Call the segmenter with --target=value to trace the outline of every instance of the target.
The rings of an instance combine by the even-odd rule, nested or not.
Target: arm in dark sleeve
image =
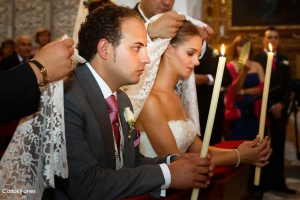
[[[10,70],[4,72],[0,74],[0,124],[5,124],[17,119],[27,116],[34,113],[38,111],[39,102],[41,93],[37,81],[37,79],[32,69],[28,63],[26,63],[21,65]]]
[[[229,86],[232,82],[232,77],[227,67],[225,65],[223,77],[222,81],[221,86],[225,87]]]
[[[287,86],[289,85],[287,84],[291,82],[291,79],[290,66],[286,66],[285,69],[286,74],[282,77],[286,78],[284,79],[284,83],[283,83],[284,85],[282,99],[281,97],[280,101],[284,106],[288,106],[290,98],[290,96],[292,91],[291,87]]]
[[[229,71],[226,66],[224,66],[224,70],[223,75],[221,86],[224,87],[225,87],[229,86],[232,82],[232,77]],[[219,59],[219,57],[212,57],[211,60],[210,74],[212,75],[215,80],[218,65]]]

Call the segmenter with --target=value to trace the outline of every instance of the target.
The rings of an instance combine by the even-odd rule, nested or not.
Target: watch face
[[[172,164],[175,160],[176,162],[177,157],[179,156],[177,155],[172,155],[170,159],[170,161]]]

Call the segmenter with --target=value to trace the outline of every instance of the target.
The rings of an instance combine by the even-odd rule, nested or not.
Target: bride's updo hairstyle
[[[183,24],[183,26],[179,28],[179,29],[176,36],[175,37],[171,39],[170,43],[176,48],[177,47],[182,43],[189,39],[191,37],[196,36],[198,35],[201,39],[201,36],[199,32],[197,27],[189,21],[184,21]]]

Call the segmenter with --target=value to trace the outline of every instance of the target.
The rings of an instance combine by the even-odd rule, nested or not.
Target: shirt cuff
[[[201,52],[201,54],[199,58],[200,59],[202,59],[203,56],[207,48],[206,49],[207,44],[205,40],[203,40]]]
[[[210,74],[205,75],[208,77],[209,81],[207,84],[208,85],[213,85],[214,83],[214,79],[212,75]]]
[[[148,31],[148,27],[150,23],[154,21],[155,20],[149,20],[149,21],[145,23],[145,25],[147,32],[147,43],[148,43],[155,41],[151,39],[149,34]]]
[[[168,189],[170,185],[171,181],[171,176],[169,168],[168,169],[167,164],[163,163],[164,164],[159,164],[159,166],[160,166],[164,176],[165,182],[166,183],[161,186],[161,192],[160,196],[161,196],[165,197],[166,195],[166,189]],[[168,157],[170,157],[169,155]]]

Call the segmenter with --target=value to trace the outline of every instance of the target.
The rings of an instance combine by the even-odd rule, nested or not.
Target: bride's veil
[[[158,38],[153,42],[148,43],[147,50],[149,57],[151,62],[145,66],[144,73],[140,76],[140,80],[138,84],[134,85],[125,86],[121,88],[128,94],[128,95],[132,103],[134,111],[135,119],[137,119],[151,91],[155,81],[161,57],[164,52],[167,48],[170,42],[171,38],[165,39]],[[183,102],[186,111],[189,118],[191,119],[195,126],[197,131],[197,134],[200,135],[200,127],[198,106],[197,99],[196,89],[195,76],[193,72],[187,79],[178,81],[175,90],[180,96]],[[185,16],[187,20],[200,27],[206,27],[206,24],[203,23],[188,16]],[[158,18],[162,15],[160,14],[151,18],[148,23]]]

